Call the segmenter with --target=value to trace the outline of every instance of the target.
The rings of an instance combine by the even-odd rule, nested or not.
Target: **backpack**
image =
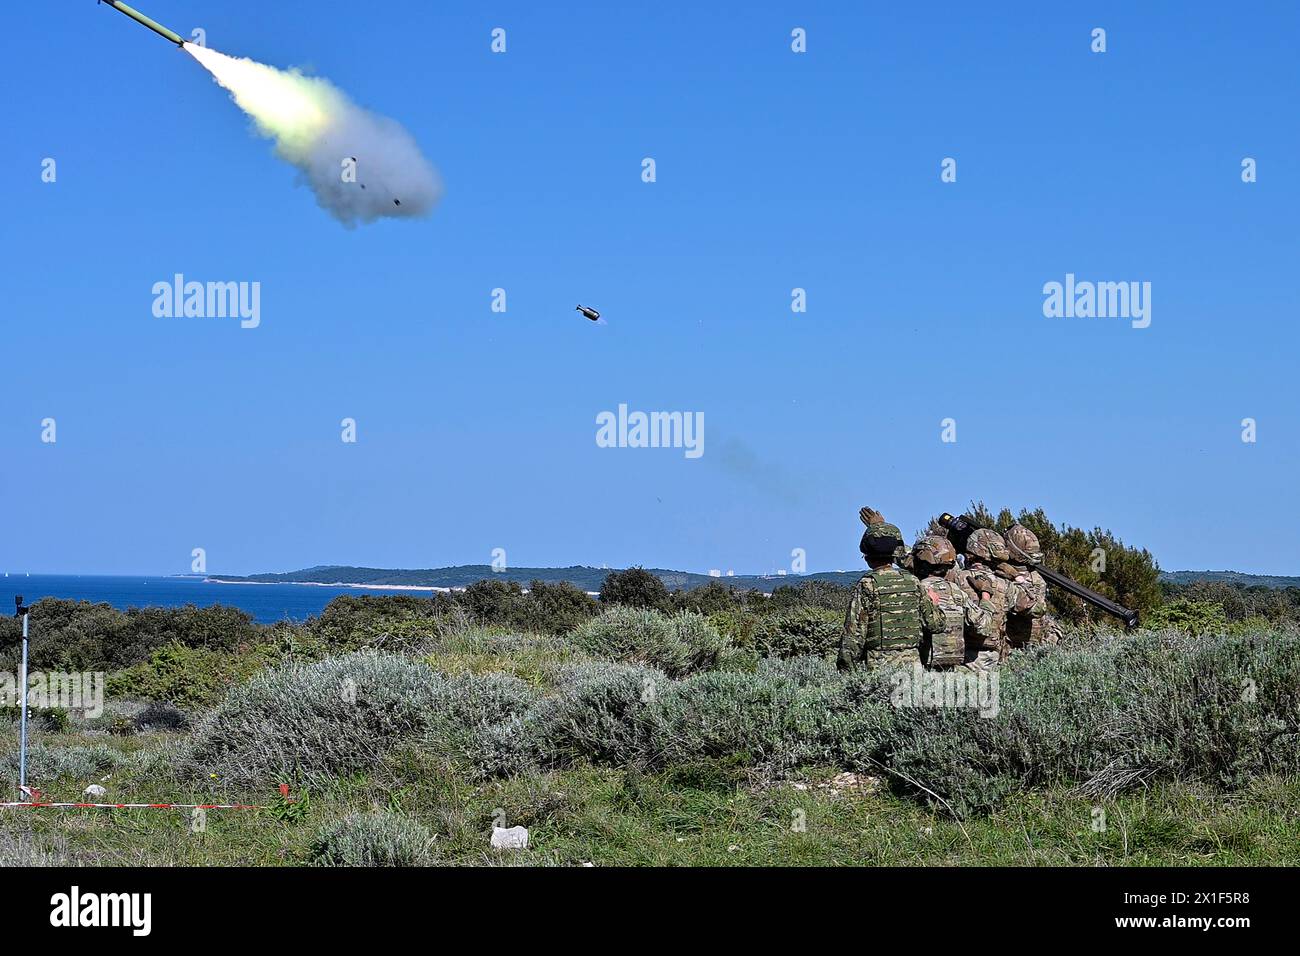
[[[959,586],[941,577],[928,577],[922,583],[923,588],[938,597],[938,607],[944,623],[943,631],[929,635],[927,643],[929,650],[927,663],[930,668],[952,667],[962,663],[965,655],[965,596]],[[930,599],[927,593],[926,600]]]

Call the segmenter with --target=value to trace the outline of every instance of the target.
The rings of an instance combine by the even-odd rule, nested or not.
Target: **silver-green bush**
[[[305,664],[295,664],[264,672],[230,693],[222,703],[198,722],[183,761],[192,774],[215,772],[232,782],[263,785],[281,782],[317,782],[372,768],[398,745],[417,741],[461,755],[476,751],[475,738],[485,728],[526,710],[534,696],[523,682],[504,674],[442,676],[422,663],[390,655],[358,652]]]
[[[901,710],[896,713],[878,755],[895,771],[939,794],[960,810],[987,808],[1015,789],[1065,782],[1077,784],[1083,792],[1100,798],[1150,780],[1194,780],[1234,788],[1261,774],[1300,774],[1300,637],[1288,632],[1193,637],[1169,632],[1148,632],[1024,654],[1002,671],[998,715],[985,718],[970,710]]]
[[[557,693],[540,701],[527,723],[533,737],[537,759],[548,764],[559,764],[581,758],[619,763],[645,761],[658,753],[664,741],[658,699],[671,684],[661,671],[637,665],[604,663],[574,665],[565,671]]]
[[[106,773],[129,761],[129,757],[104,745],[64,747],[51,747],[39,742],[29,744],[28,750],[27,775],[29,782],[39,787],[63,779],[82,784],[96,782]],[[19,755],[16,748],[0,757],[0,770],[16,784],[19,776]]]
[[[415,867],[428,865],[434,861],[433,847],[434,839],[429,830],[410,818],[389,812],[367,814],[353,813],[319,830],[310,850],[309,861],[314,866],[355,867]]]
[[[759,661],[751,671],[704,670],[677,680],[642,663],[595,660],[556,667],[555,691],[540,697],[518,678],[498,672],[448,677],[407,659],[360,653],[270,672],[234,692],[198,725],[186,759],[193,772],[213,770],[242,781],[321,780],[368,769],[399,745],[424,748],[482,775],[505,775],[582,761],[657,766],[721,759],[778,772],[813,762],[884,775],[898,788],[967,812],[989,807],[1021,788],[1067,784],[1100,798],[1148,780],[1189,779],[1232,788],[1260,774],[1300,774],[1300,635],[1290,632],[1189,636],[1166,632],[1117,635],[1018,653],[999,674],[998,708],[991,716],[963,707],[895,707],[891,672],[841,674],[815,655]],[[616,657],[665,661],[686,672],[701,660],[681,649],[711,644],[692,620],[682,630],[658,613],[619,608],[590,623],[573,639],[590,654],[599,646]],[[339,693],[349,680],[355,688],[355,704]],[[637,633],[646,637],[648,647],[636,650]]]

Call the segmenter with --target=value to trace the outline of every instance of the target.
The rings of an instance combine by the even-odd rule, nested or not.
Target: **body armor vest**
[[[919,583],[912,575],[889,568],[874,571],[876,613],[868,628],[867,647],[871,649],[916,649],[919,645],[922,631],[919,608],[919,602],[922,596]]]

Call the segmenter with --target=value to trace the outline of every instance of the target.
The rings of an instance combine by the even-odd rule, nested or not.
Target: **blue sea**
[[[332,599],[343,594],[362,595],[397,594],[430,597],[434,591],[390,590],[284,584],[223,584],[206,582],[200,578],[160,576],[27,575],[12,573],[0,579],[0,613],[12,613],[12,598],[21,594],[29,604],[46,597],[106,603],[120,609],[151,606],[176,607],[191,604],[202,606],[221,604],[242,609],[264,624],[285,620],[300,621],[319,614]]]

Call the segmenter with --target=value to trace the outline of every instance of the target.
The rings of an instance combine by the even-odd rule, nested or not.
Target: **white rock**
[[[107,789],[97,784],[92,784],[83,791],[84,796],[97,797],[101,797],[107,793]]]
[[[510,828],[494,827],[491,836],[491,847],[499,850],[508,849],[527,849],[529,842],[529,830],[522,825]]]

